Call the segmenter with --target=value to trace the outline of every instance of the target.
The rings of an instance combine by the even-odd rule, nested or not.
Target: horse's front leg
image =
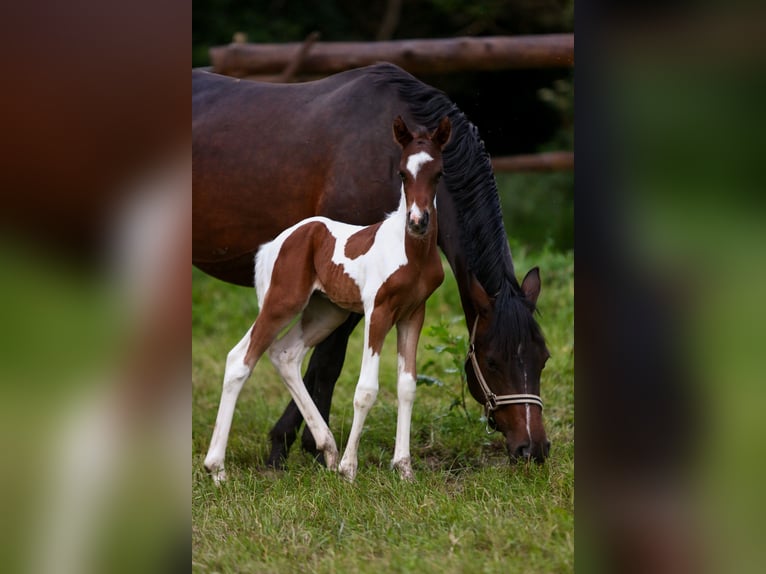
[[[417,347],[425,316],[425,304],[423,304],[409,317],[397,323],[398,379],[397,385],[398,403],[397,428],[394,455],[392,461],[392,467],[396,469],[403,480],[412,480],[414,477],[411,465],[410,446],[410,435],[412,411],[416,392],[416,361]]]
[[[391,322],[386,313],[377,308],[370,314],[366,314],[364,344],[361,370],[354,396],[354,414],[352,424],[345,451],[338,469],[339,473],[351,482],[355,479],[358,463],[358,448],[361,434],[366,417],[377,397],[379,385],[378,381],[380,354],[385,336],[391,327]]]

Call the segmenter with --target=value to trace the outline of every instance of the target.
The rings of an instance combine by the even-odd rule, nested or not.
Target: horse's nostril
[[[536,444],[523,443],[515,447],[511,453],[511,460],[513,461],[528,462],[533,460],[538,463],[543,463],[548,456],[550,448],[550,442],[546,440],[545,442]]]
[[[525,443],[526,444],[521,444],[516,447],[512,455],[513,459],[529,459],[531,455],[529,444]]]

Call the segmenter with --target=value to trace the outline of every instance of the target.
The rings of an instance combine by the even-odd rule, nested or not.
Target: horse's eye
[[[442,172],[437,172],[434,179],[435,179],[436,183],[437,182],[442,178],[443,174]]]
[[[403,171],[399,171],[399,175],[402,181],[405,181],[406,177],[405,172]]]

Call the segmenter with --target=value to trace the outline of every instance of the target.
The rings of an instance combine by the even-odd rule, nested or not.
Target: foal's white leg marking
[[[354,416],[346,448],[338,469],[339,473],[351,482],[355,479],[358,463],[358,448],[361,434],[366,416],[377,398],[378,389],[379,355],[372,352],[369,343],[369,317],[367,315],[365,325],[365,343],[361,370],[354,397]]]
[[[398,374],[397,393],[398,401],[397,426],[394,455],[392,461],[392,467],[398,470],[402,479],[409,480],[413,478],[409,445],[412,410],[416,392],[416,381],[415,374],[405,370],[405,359],[399,354],[398,361]]]
[[[226,478],[224,467],[225,452],[237,399],[242,387],[253,371],[246,365],[244,361],[250,341],[251,327],[245,335],[229,353],[227,357],[222,393],[214,431],[209,449],[204,462],[205,468],[210,472],[214,481],[217,485]]]
[[[274,366],[281,376],[303,416],[315,440],[317,449],[323,452],[327,466],[331,470],[335,470],[337,464],[338,452],[335,440],[327,424],[322,417],[306,388],[301,376],[301,363],[308,349],[319,343],[347,318],[349,313],[320,297],[312,297],[301,318],[282,338],[272,344],[269,349],[269,356]]]
[[[392,461],[392,467],[397,469],[402,479],[411,481],[414,477],[411,465],[410,446],[411,419],[416,390],[416,362],[417,346],[425,315],[425,309],[424,304],[409,318],[397,324],[398,370],[398,381],[397,385],[398,401],[397,429],[394,455]]]

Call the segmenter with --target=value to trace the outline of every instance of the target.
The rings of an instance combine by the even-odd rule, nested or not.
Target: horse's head
[[[474,398],[485,406],[489,425],[505,435],[510,460],[534,460],[542,463],[548,455],[550,446],[542,421],[542,402],[540,398],[540,382],[541,372],[549,356],[542,334],[533,316],[540,289],[539,269],[533,268],[526,276],[521,285],[521,293],[513,293],[505,289],[494,296],[489,296],[476,279],[472,280],[471,295],[477,315],[471,328],[471,344],[465,366],[469,389]]]
[[[430,134],[425,130],[411,131],[399,115],[393,123],[394,138],[402,148],[399,171],[406,199],[407,217],[407,233],[418,238],[424,236],[430,231],[431,212],[435,209],[435,200],[437,184],[442,174],[442,150],[449,140],[451,132],[451,124],[449,118],[445,116],[434,131]]]

